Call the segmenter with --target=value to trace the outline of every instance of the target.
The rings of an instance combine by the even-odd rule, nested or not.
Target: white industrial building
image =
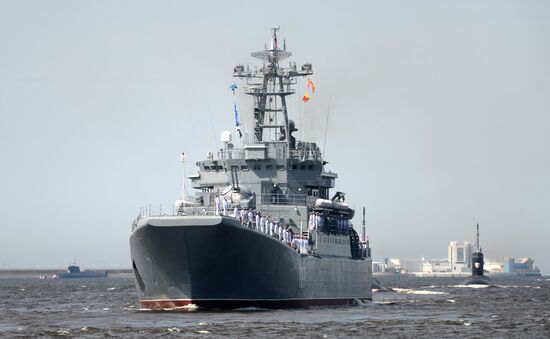
[[[469,242],[465,241],[459,244],[457,241],[451,241],[448,247],[448,258],[428,260],[422,259],[422,274],[433,274],[437,273],[456,274],[460,275],[470,273],[471,269],[471,258],[473,247]]]

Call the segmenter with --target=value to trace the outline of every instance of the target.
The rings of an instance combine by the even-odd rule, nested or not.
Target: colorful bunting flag
[[[316,87],[314,83],[311,79],[308,79],[307,81],[306,92],[302,98],[302,99],[304,102],[308,102],[310,100],[309,89],[311,89],[313,95],[314,92],[315,94]]]
[[[307,86],[307,88],[310,88],[311,86],[312,93],[314,93],[316,88],[312,80],[310,79],[308,79]]]

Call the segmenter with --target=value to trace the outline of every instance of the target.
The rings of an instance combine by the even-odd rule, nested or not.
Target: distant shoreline
[[[412,272],[405,273],[393,272],[374,272],[372,276],[376,278],[393,277],[405,277],[428,278],[466,278],[471,276],[471,273],[454,273],[440,272],[434,273]],[[539,272],[516,273],[496,272],[492,272],[490,273],[485,273],[486,276],[493,277],[501,277],[499,278],[507,277],[536,278],[545,277],[545,275]]]
[[[0,269],[0,275],[3,274],[54,274],[58,272],[63,272],[67,270],[66,268],[60,268],[58,269]],[[89,270],[98,270],[107,271],[111,274],[115,274],[132,273],[132,269],[126,268],[109,268],[103,269],[95,268]]]

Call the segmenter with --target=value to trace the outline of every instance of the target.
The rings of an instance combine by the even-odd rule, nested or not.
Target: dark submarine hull
[[[472,276],[466,279],[462,284],[463,285],[493,285],[493,284],[490,278],[482,275],[483,276]]]
[[[371,260],[354,260],[349,257],[326,257],[302,256],[286,244],[261,232],[241,226],[235,218],[213,216],[175,216],[171,217],[152,217],[139,219],[130,238],[130,243],[136,286],[141,305],[146,308],[160,310],[192,305],[204,308],[228,309],[246,307],[277,308],[292,308],[316,305],[335,305],[352,304],[358,300],[372,300],[371,275]]]

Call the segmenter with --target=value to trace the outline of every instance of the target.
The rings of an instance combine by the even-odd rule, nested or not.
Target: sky
[[[550,275],[550,151],[550,1],[341,1],[322,4],[317,1],[194,1],[0,1],[0,268],[61,268],[75,259],[86,267],[130,267],[129,242],[131,224],[142,205],[162,203],[168,211],[181,193],[181,151],[188,155],[187,172],[195,172],[194,164],[219,147],[220,131],[234,131],[231,94],[232,70],[236,64],[260,65],[249,55],[269,42],[270,28],[280,26],[280,33],[297,64],[312,62],[317,90],[307,105],[299,100],[306,86],[303,80],[297,85],[297,94],[289,103],[289,113],[299,129],[298,137],[321,144],[329,169],[338,173],[337,189],[346,192],[347,202],[356,209],[366,206],[368,231],[375,261],[387,258],[419,259],[446,258],[449,240],[475,242],[475,224],[481,224],[481,244],[487,259],[532,257],[543,272]],[[237,94],[243,120],[250,121],[251,98]],[[359,226],[361,212],[353,221]]]

